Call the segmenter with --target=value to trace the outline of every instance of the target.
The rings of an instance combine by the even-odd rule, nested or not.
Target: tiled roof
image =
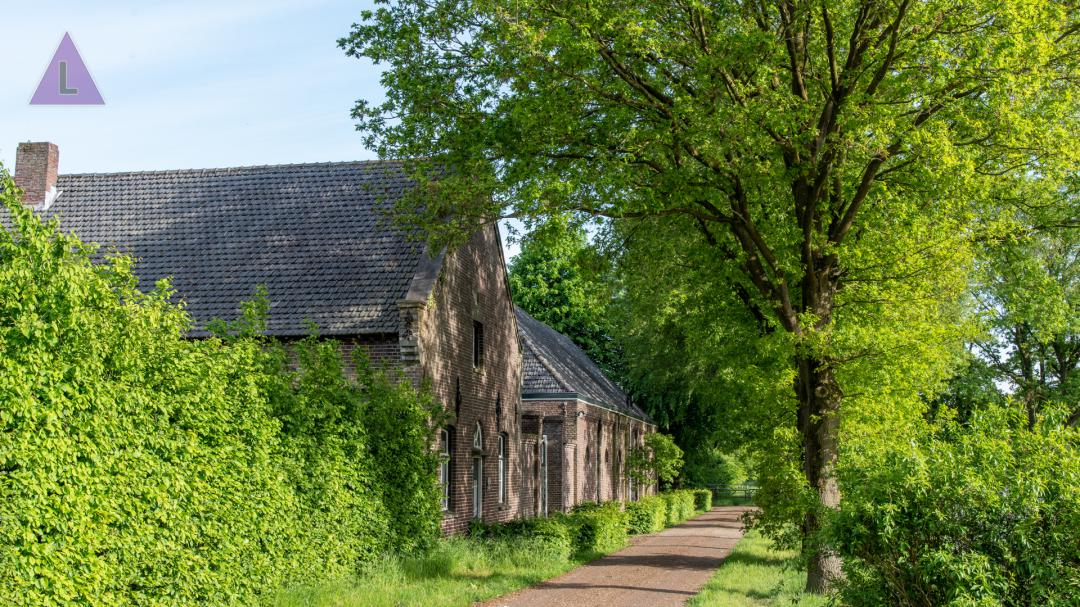
[[[152,172],[61,175],[58,180],[59,198],[45,213],[59,215],[62,229],[75,232],[80,239],[132,254],[137,260],[135,271],[144,286],[168,276],[199,327],[212,318],[235,319],[240,301],[251,298],[257,285],[266,285],[271,303],[267,333],[278,335],[303,335],[310,320],[325,335],[396,332],[399,324],[396,303],[404,297],[421,261],[424,247],[393,226],[384,212],[411,186],[399,162],[375,161]]]
[[[629,400],[625,394],[571,339],[529,315],[519,307],[515,306],[519,331],[523,344],[523,398],[542,395],[575,394],[581,399],[596,405],[612,409],[652,423],[651,418]]]

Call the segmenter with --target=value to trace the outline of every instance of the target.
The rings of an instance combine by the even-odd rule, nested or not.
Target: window
[[[498,503],[505,504],[507,500],[507,484],[506,479],[507,469],[506,454],[505,450],[506,446],[506,434],[500,434],[498,438],[498,449],[497,453],[498,459]]]
[[[479,422],[475,426],[473,438],[472,448],[477,451],[482,451],[483,447],[482,428]]]
[[[603,463],[603,433],[602,422],[598,420],[597,424],[596,447],[596,495],[595,500],[602,503],[602,493],[601,488],[603,473],[602,465]]]
[[[442,492],[441,503],[443,511],[448,511],[450,506],[451,486],[451,464],[453,428],[449,427],[440,430],[439,438],[440,446],[439,483]]]
[[[474,320],[473,323],[473,365],[476,370],[482,367],[484,356],[484,328],[482,323]]]
[[[475,427],[472,444],[473,452],[471,481],[472,485],[473,517],[476,519],[482,519],[483,515],[483,464],[481,455],[483,447],[482,428],[478,421]]]
[[[538,448],[540,485],[540,497],[539,502],[538,515],[545,516],[548,514],[548,470],[547,435],[542,435]]]

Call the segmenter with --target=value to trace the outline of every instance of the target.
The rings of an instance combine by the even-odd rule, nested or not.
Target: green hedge
[[[485,524],[475,520],[470,526],[470,535],[477,537],[483,537],[499,539],[506,539],[529,538],[535,540],[548,550],[562,558],[569,559],[574,551],[574,531],[566,515],[554,514],[550,517],[540,518],[522,519],[500,524]]]
[[[611,552],[620,548],[626,544],[628,536],[629,515],[621,509],[621,504],[617,502],[610,502],[601,506],[590,508],[574,513],[569,517],[570,523],[575,528],[575,554],[586,555]]]
[[[555,551],[568,557],[574,555],[587,557],[616,550],[624,546],[628,538],[629,514],[621,510],[621,504],[617,502],[600,503],[584,502],[570,514],[554,513],[548,517],[517,520],[499,524],[488,524],[473,522],[470,527],[470,534],[474,536],[501,539],[528,538],[541,540]]]
[[[672,526],[680,524],[693,516],[695,512],[693,492],[688,490],[678,490],[670,492],[662,493],[661,496],[665,501],[667,508],[667,525]]]
[[[166,283],[148,295],[137,291],[130,258],[92,264],[90,248],[36,219],[18,200],[9,177],[1,176],[0,196],[12,219],[10,229],[0,228],[0,567],[0,604],[18,606],[57,605],[251,605],[288,584],[342,578],[388,550],[418,547],[437,535],[439,517],[434,455],[429,448],[431,402],[390,378],[361,368],[359,381],[345,381],[337,348],[311,340],[294,350],[301,371],[285,371],[285,351],[255,337],[257,320],[237,326],[240,337],[188,340],[189,318],[170,302]]]
[[[633,534],[642,534],[658,532],[665,528],[667,519],[667,506],[665,500],[659,496],[646,496],[637,501],[626,504],[626,511],[629,517],[629,531]]]
[[[697,511],[706,511],[711,510],[712,506],[713,495],[711,489],[693,489],[692,492],[694,496],[694,506]]]

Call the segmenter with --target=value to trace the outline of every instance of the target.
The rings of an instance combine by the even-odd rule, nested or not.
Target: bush
[[[642,534],[658,532],[665,528],[667,519],[667,504],[661,496],[646,496],[635,502],[631,502],[626,505],[626,512],[629,518],[629,533],[634,534]]]
[[[345,380],[336,346],[312,341],[299,347],[300,371],[285,371],[285,352],[246,331],[228,338],[186,339],[190,322],[180,307],[171,304],[167,282],[146,295],[137,290],[130,259],[119,257],[102,264],[91,263],[92,249],[57,231],[56,223],[43,224],[18,202],[10,178],[3,177],[0,192],[14,228],[0,230],[0,565],[0,605],[246,605],[287,584],[341,578],[390,548],[411,544],[403,536],[429,537],[439,520],[433,461],[428,465],[426,401],[380,374],[364,374],[360,383]],[[374,464],[374,449],[393,449],[413,474]],[[393,436],[385,419],[397,418]]]
[[[686,490],[677,490],[660,494],[665,501],[666,505],[667,525],[672,526],[678,525],[692,517],[695,513],[694,504],[694,495],[692,491]]]
[[[698,511],[706,511],[711,510],[712,506],[713,495],[711,489],[695,489],[690,491],[692,491],[694,498],[694,508]]]
[[[551,517],[522,519],[499,524],[485,524],[476,520],[471,524],[470,535],[479,538],[520,541],[535,541],[551,553],[568,559],[574,551],[574,534],[576,530],[565,515],[555,513]]]
[[[947,605],[1075,605],[1080,587],[1080,459],[1077,430],[1057,426],[1029,430],[1018,406],[1013,412],[990,411],[973,414],[968,427],[946,422],[923,436],[884,449],[879,453],[859,454],[858,470],[848,470],[844,505],[831,527],[834,543],[844,557],[848,581],[842,589],[845,605],[911,604],[915,596],[920,604]]]
[[[607,553],[618,549],[627,544],[629,517],[618,502],[610,502],[603,505],[574,513],[569,517],[571,525],[574,529],[574,552],[579,555],[589,555],[599,553]]]

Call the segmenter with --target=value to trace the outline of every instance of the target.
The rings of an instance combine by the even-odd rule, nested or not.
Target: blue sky
[[[8,57],[0,99],[0,162],[12,169],[18,141],[52,141],[60,147],[60,173],[196,168],[367,159],[376,157],[364,147],[349,115],[356,98],[382,99],[378,68],[368,62],[347,57],[335,43],[371,4],[370,0],[192,0],[184,2],[122,1],[12,2],[4,10],[5,33],[0,38],[0,56]],[[105,106],[29,106],[30,99],[64,32],[69,32],[105,100]]]
[[[368,63],[346,57],[336,44],[370,3],[356,0],[297,0],[153,2],[142,1],[62,2],[48,1],[12,3],[5,8],[5,33],[0,39],[0,49],[9,59],[0,98],[0,160],[11,167],[16,143],[27,140],[50,140],[60,145],[62,173],[211,167],[371,158],[348,114],[357,97],[380,98],[377,68]],[[69,31],[105,99],[105,106],[29,106],[29,100],[65,31]]]

